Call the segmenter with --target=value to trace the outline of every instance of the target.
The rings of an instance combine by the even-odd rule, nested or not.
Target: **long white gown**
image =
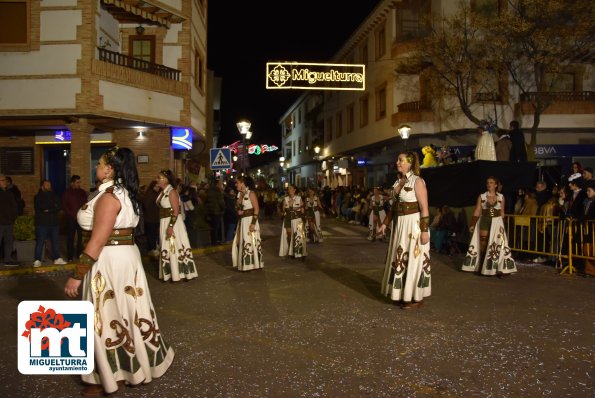
[[[371,211],[369,215],[368,234],[368,240],[375,240],[377,237],[378,228],[382,225],[386,216],[386,213],[384,209],[385,201],[382,195],[378,197],[374,196],[370,196],[370,205]],[[374,217],[377,216],[378,220],[376,224],[376,228],[374,228]]]
[[[249,228],[252,221],[252,216],[243,217],[239,216],[234,239],[232,245],[232,266],[240,271],[247,271],[264,268],[264,264],[261,243],[260,229],[258,219],[256,222],[254,232],[250,232]],[[252,203],[249,197],[250,190],[246,189],[241,205],[241,209],[245,211],[253,209]],[[238,192],[238,201],[242,193]]]
[[[475,152],[475,156],[476,160],[483,160],[496,161],[496,156],[495,145],[492,134],[488,131],[484,130],[481,134],[477,144]]]
[[[82,381],[91,384],[101,384],[108,394],[118,390],[117,381],[124,381],[130,384],[149,383],[152,379],[161,377],[173,362],[174,350],[163,340],[157,320],[138,247],[134,244],[106,246],[102,249],[97,261],[83,279],[82,298],[93,303],[95,310],[95,370],[90,374],[82,376]],[[113,193],[121,203],[121,210],[117,216],[114,228],[136,228],[140,217],[135,213],[125,188],[115,187]],[[78,211],[77,220],[82,229],[89,231],[93,230],[94,208],[96,202],[114,182],[106,182],[99,187],[98,194]]]
[[[184,279],[190,280],[198,276],[196,266],[194,261],[191,247],[182,215],[180,213],[174,225],[172,238],[168,239],[166,234],[168,226],[170,222],[170,217],[165,217],[160,219],[160,246],[159,273],[159,278],[165,281],[171,280],[175,282]],[[171,209],[171,203],[169,199],[169,194],[174,188],[169,184],[162,192],[157,199],[158,208]]]
[[[499,273],[507,274],[517,272],[516,264],[512,256],[508,242],[504,224],[501,216],[491,217],[491,223],[488,238],[487,252],[482,263],[480,263],[479,249],[480,247],[480,224],[481,218],[477,221],[473,233],[462,267],[462,271],[473,272],[479,272],[483,275],[493,276]],[[481,195],[481,202],[482,210],[487,210],[492,207],[497,215],[501,214],[501,203],[503,198],[503,194],[497,193],[497,202],[491,207],[487,201],[487,191]]]
[[[297,195],[292,198],[288,195],[283,198],[282,204],[282,208],[285,215],[283,220],[283,224],[281,234],[279,256],[284,257],[289,255],[296,258],[307,257],[307,250],[305,228],[301,211],[303,202],[301,196]],[[286,228],[291,228],[291,235],[288,243]]]
[[[319,198],[315,195],[313,198],[307,197],[305,198],[307,223],[306,226],[306,235],[311,243],[319,243],[323,242],[323,235],[321,227],[321,221],[320,212],[321,206]],[[308,219],[312,219],[314,226],[312,230]]]
[[[420,212],[411,214],[395,216],[388,250],[385,262],[385,269],[381,287],[382,294],[388,296],[392,301],[418,302],[431,295],[431,278],[430,243],[421,244],[420,239],[421,233],[420,224]],[[410,172],[405,177],[407,181],[399,193],[398,198],[399,202],[416,202],[415,183],[420,177]],[[393,186],[393,188],[399,183],[398,179]]]

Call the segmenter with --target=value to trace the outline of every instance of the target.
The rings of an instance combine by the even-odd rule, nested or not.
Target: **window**
[[[368,46],[369,45],[365,44],[360,48],[360,62],[365,65],[369,64],[368,63]]]
[[[557,74],[547,73],[545,74],[546,88],[551,92],[561,92],[578,91],[575,85],[575,73],[561,73]]]
[[[383,25],[381,28],[376,31],[375,38],[375,55],[376,59],[380,59],[381,57],[385,55],[386,49],[386,33],[385,28]]]
[[[360,99],[360,127],[364,127],[368,124],[369,110],[369,98],[367,93],[366,95],[361,98]]]
[[[375,97],[376,109],[376,121],[386,117],[386,83],[376,89]]]
[[[34,151],[33,147],[11,147],[9,148],[4,148],[0,149],[0,173],[8,175],[30,175],[34,174]]]
[[[354,104],[352,103],[347,106],[346,130],[347,134],[351,133],[354,129]]]
[[[506,78],[505,74],[498,73],[496,70],[490,69],[482,73],[481,81],[481,85],[476,88],[475,99],[480,102],[487,102],[502,101],[506,85]]]
[[[40,5],[39,2],[33,2],[30,0],[4,0],[0,2],[0,50],[7,51],[29,51],[39,49],[39,28],[32,30],[32,26],[39,26],[39,22],[40,14],[39,9]]]
[[[198,50],[198,48],[195,44],[194,61],[194,83],[196,88],[204,92],[204,83],[205,68],[203,58]]]
[[[507,0],[471,0],[471,9],[475,12],[487,18],[494,17],[498,16],[505,5]]]
[[[300,107],[298,111],[298,125],[301,125],[302,121],[302,108]]]
[[[296,154],[296,142],[294,141],[292,141],[292,155],[295,156]]]
[[[332,118],[328,118],[326,122],[325,135],[325,142],[329,142],[332,141],[332,136],[333,122]]]
[[[425,31],[423,20],[430,12],[430,0],[420,0],[420,1],[401,3],[404,4],[396,9],[395,16],[396,38],[400,40],[410,40],[420,37]]]
[[[298,139],[298,153],[301,154],[303,152],[302,147],[302,139],[300,136]]]
[[[338,138],[342,136],[342,112],[338,112],[336,115],[336,138]]]
[[[153,63],[155,62],[155,36],[138,35],[130,36],[130,40],[129,55],[134,58]]]

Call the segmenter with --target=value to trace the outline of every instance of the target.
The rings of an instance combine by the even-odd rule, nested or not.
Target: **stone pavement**
[[[146,271],[162,334],[177,351],[174,363],[164,377],[147,385],[123,388],[116,397],[544,397],[594,397],[594,328],[595,287],[593,279],[559,276],[553,268],[540,265],[519,265],[519,273],[503,280],[459,272],[462,257],[432,256],[433,293],[421,310],[402,310],[379,295],[386,243],[365,241],[365,228],[325,219],[326,240],[322,244],[308,245],[309,255],[305,262],[278,258],[280,222],[263,222],[265,270],[241,273],[232,269],[228,245],[196,257],[200,277],[189,282],[165,283],[158,280],[156,262],[146,261]],[[20,375],[17,369],[17,305],[21,300],[64,299],[62,288],[67,276],[65,271],[0,277],[1,328],[0,397],[75,397],[81,389],[77,376],[42,376]]]

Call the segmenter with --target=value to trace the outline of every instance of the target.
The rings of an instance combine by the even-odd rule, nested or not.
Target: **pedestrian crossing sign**
[[[210,160],[211,170],[215,170],[230,169],[232,165],[231,164],[231,152],[230,148],[210,148]]]

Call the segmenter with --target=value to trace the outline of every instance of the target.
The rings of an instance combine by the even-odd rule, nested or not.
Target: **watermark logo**
[[[22,301],[18,307],[18,369],[23,374],[87,374],[92,372],[94,365],[94,347],[93,306],[91,302],[85,301]]]

